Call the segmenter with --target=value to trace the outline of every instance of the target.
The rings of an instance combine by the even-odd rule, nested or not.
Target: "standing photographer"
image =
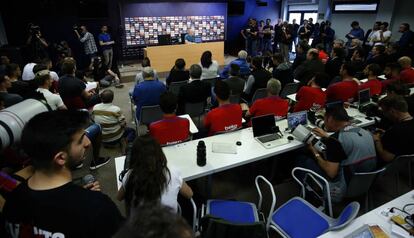
[[[326,149],[323,151],[319,151],[313,146],[310,143],[308,147],[313,157],[303,156],[297,158],[296,163],[297,166],[309,169],[317,173],[326,178],[330,185],[330,193],[333,201],[337,202],[341,200],[346,193],[347,183],[355,172],[370,172],[376,168],[376,153],[373,139],[371,133],[361,128],[350,125],[350,118],[343,106],[334,106],[332,107],[327,107],[325,114],[324,121],[327,132],[322,129],[318,128],[313,129],[313,133],[320,138],[321,142],[325,145]],[[328,132],[334,132],[330,136]]]
[[[47,58],[48,56],[47,47],[48,49],[48,44],[44,38],[42,38],[42,33],[41,35],[40,27],[31,23],[28,26],[28,30],[29,34],[28,38],[26,42],[27,45],[29,50],[30,60],[40,59]]]
[[[75,26],[74,29],[74,31],[81,43],[83,43],[84,47],[85,54],[90,58],[89,69],[92,64],[93,60],[97,55],[97,51],[98,52],[94,37],[87,29],[86,26],[82,26],[79,28]],[[77,31],[81,30],[81,34]]]

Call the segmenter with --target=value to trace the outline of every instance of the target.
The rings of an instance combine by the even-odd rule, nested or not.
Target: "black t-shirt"
[[[245,29],[245,35],[250,39],[256,39],[258,38],[258,34],[255,35],[251,33],[258,33],[258,28],[255,26],[247,26]]]
[[[59,84],[58,89],[59,93],[62,98],[67,98],[80,97],[85,89],[86,87],[85,83],[79,79],[70,75],[63,75],[59,80]]]
[[[381,139],[384,149],[396,155],[396,156],[403,155],[414,154],[414,149],[413,145],[414,137],[414,119],[410,120],[404,121],[394,125],[389,129],[385,132]]]
[[[327,138],[323,138],[322,141],[326,146],[326,160],[330,161],[331,162],[340,163],[345,160],[347,159],[347,155],[338,139],[339,137],[339,132],[336,132]]]
[[[95,81],[99,81],[103,79],[108,73],[107,74],[108,68],[105,64],[103,64],[99,67],[94,68],[93,73],[94,79]]]
[[[263,30],[269,29],[269,33],[264,33],[263,39],[271,39],[272,34],[271,31],[273,30],[273,26],[271,25],[265,25],[263,28]]]
[[[70,182],[60,187],[53,189],[40,191],[36,191],[29,188],[25,182],[19,185],[9,196],[4,207],[3,211],[6,222],[6,230],[11,237],[33,237],[33,231],[37,234],[47,237],[66,238],[90,238],[95,237],[99,238],[110,237],[117,231],[124,219],[115,205],[109,197],[99,192],[92,191],[85,189]]]

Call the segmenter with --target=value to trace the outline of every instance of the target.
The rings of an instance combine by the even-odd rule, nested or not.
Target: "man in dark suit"
[[[319,52],[317,49],[313,48],[307,51],[307,60],[304,62],[298,67],[296,69],[294,73],[295,79],[299,80],[301,83],[301,85],[307,85],[307,84],[312,78],[316,73],[321,73],[325,72],[325,66],[319,58]]]
[[[371,53],[372,51],[372,57],[368,59],[367,58],[366,64],[376,64],[380,65],[381,69],[384,69],[387,62],[387,57],[385,53],[385,46],[381,45],[377,45],[373,47]]]
[[[345,54],[345,51],[341,48],[334,48],[332,51],[331,58],[327,61],[325,69],[326,69],[326,73],[330,76],[330,79],[332,79],[337,76],[339,76],[339,72],[343,63]],[[323,87],[326,87],[328,85],[323,85]]]
[[[211,85],[208,83],[200,80],[202,72],[201,66],[195,64],[190,67],[190,83],[181,87],[179,95],[179,99],[178,114],[185,114],[185,103],[193,103],[206,102],[206,99],[211,96]]]

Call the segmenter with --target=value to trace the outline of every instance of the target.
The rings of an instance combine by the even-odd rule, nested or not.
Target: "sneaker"
[[[92,160],[90,166],[90,170],[95,170],[105,165],[110,162],[110,157],[100,157],[98,161]]]
[[[115,88],[123,88],[125,86],[122,84],[117,84],[116,83]]]

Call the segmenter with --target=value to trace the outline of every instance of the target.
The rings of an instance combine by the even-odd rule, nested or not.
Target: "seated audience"
[[[178,101],[176,96],[170,92],[164,92],[160,97],[160,107],[164,114],[163,119],[156,122],[151,123],[149,129],[149,134],[157,140],[160,145],[168,145],[180,143],[185,141],[190,138],[190,133],[189,129],[190,125],[189,120],[185,118],[181,118],[176,116],[177,105]]]
[[[414,82],[414,70],[412,67],[412,61],[410,57],[404,56],[405,57],[401,57],[398,61],[401,67],[400,78],[401,82],[408,84],[413,84]]]
[[[164,207],[150,203],[142,205],[135,209],[134,210],[131,215],[122,227],[112,238],[184,238],[193,238],[194,236],[192,229],[181,215],[175,214],[170,208]]]
[[[405,101],[406,100],[408,107],[408,112],[411,114],[409,115],[414,115],[414,94],[411,94],[410,96],[411,91],[407,84],[402,83],[398,81],[387,85],[386,91],[386,95],[389,96],[397,95],[400,96],[404,97]]]
[[[282,54],[278,53],[275,53],[272,58],[273,66],[272,77],[279,80],[281,84],[281,88],[283,89],[285,85],[289,83],[293,83],[293,73],[290,62],[286,62]]]
[[[294,112],[303,111],[307,111],[311,109],[315,110],[315,111],[325,106],[326,98],[326,93],[322,90],[321,85],[324,85],[329,80],[329,76],[324,73],[317,73],[309,82],[307,86],[304,86],[300,88],[296,95],[296,103],[294,108]]]
[[[136,74],[135,79],[135,83],[138,84],[144,81],[143,72],[144,69],[148,67],[151,67],[151,63],[149,58],[147,57],[145,57],[142,61],[142,63],[141,64],[143,69]],[[154,73],[154,80],[159,81],[157,71],[154,69],[152,69]]]
[[[40,63],[40,60],[36,60],[36,62],[30,62],[26,64],[23,68],[22,80],[24,81],[28,81],[33,80],[35,76],[33,72],[33,69],[35,65]]]
[[[218,62],[212,59],[212,55],[211,51],[205,51],[202,55],[200,61],[200,66],[202,67],[202,71],[201,80],[206,79],[210,79],[219,77],[219,67]]]
[[[356,78],[361,79],[364,77],[363,73],[362,73],[365,68],[366,63],[365,62],[365,52],[363,48],[361,47],[354,49],[350,62],[355,70],[356,73],[361,75],[361,76]]]
[[[136,116],[137,120],[140,120],[141,107],[145,106],[150,106],[159,104],[160,95],[166,91],[166,87],[162,82],[158,81],[154,78],[154,73],[153,68],[147,67],[143,69],[142,74],[144,81],[140,83],[135,85],[133,92],[132,98],[136,106]]]
[[[45,69],[36,73],[35,76],[34,80],[38,86],[38,87],[36,91],[43,94],[49,106],[50,106],[52,110],[67,110],[67,108],[59,94],[54,94],[48,90],[51,87],[53,80],[50,74],[49,70]]]
[[[371,133],[362,128],[356,127],[350,125],[350,118],[345,109],[341,106],[326,108],[325,117],[325,125],[326,131],[317,127],[313,131],[317,136],[321,137],[321,141],[325,144],[326,148],[324,153],[319,152],[311,145],[308,146],[313,158],[304,156],[297,159],[297,166],[310,169],[327,179],[330,185],[330,192],[332,201],[337,202],[341,201],[346,192],[347,184],[355,172],[370,172],[376,168],[376,155],[374,143]],[[330,136],[328,132],[334,133]]]
[[[168,87],[171,83],[176,82],[188,81],[190,77],[189,75],[189,71],[187,70],[185,70],[186,63],[184,59],[180,58],[175,61],[175,65],[174,66],[171,70],[167,78],[166,79],[166,84]]]
[[[318,44],[317,44],[315,48],[317,49],[319,53],[318,56],[321,61],[322,61],[325,65],[328,60],[329,60],[329,56],[328,54],[325,50],[324,44],[320,43]]]
[[[243,91],[244,92],[244,96],[249,102],[252,98],[257,89],[266,88],[267,83],[268,81],[272,76],[270,72],[265,69],[262,65],[263,61],[261,57],[254,57],[252,60],[252,65],[253,69],[251,74],[248,78],[247,82]]]
[[[281,90],[281,84],[279,80],[272,78],[268,81],[266,89],[267,89],[267,96],[268,97],[256,100],[253,104],[249,109],[245,116],[247,118],[259,116],[268,114],[272,114],[278,117],[284,117],[287,115],[289,107],[289,101],[278,97]]]
[[[101,57],[95,57],[93,61],[93,70],[92,72],[94,80],[99,83],[101,87],[108,87],[112,85],[113,83],[116,88],[122,88],[123,86],[124,85],[120,84],[120,80],[117,74],[115,74],[112,70],[108,68],[107,64],[104,63]]]
[[[342,65],[344,61],[345,53],[343,49],[341,48],[333,48],[331,55],[331,57],[327,62],[325,66],[325,70],[331,79],[335,77],[339,76],[339,72]]]
[[[382,91],[382,84],[380,80],[379,81],[378,76],[382,74],[382,70],[379,65],[375,64],[370,64],[365,68],[364,73],[367,77],[368,81],[366,83],[362,83],[359,87],[360,91],[362,89],[370,88],[370,94],[371,96],[376,95],[380,95]]]
[[[22,81],[20,77],[21,77],[21,71],[19,65],[12,63],[7,65],[6,64],[5,70],[6,74],[9,78],[11,82],[11,86],[7,91],[12,94],[17,94],[24,98],[25,99],[29,98],[33,96],[33,93],[37,87],[33,82]]]
[[[385,46],[381,45],[377,45],[373,47],[371,53],[371,58],[369,58],[365,61],[367,65],[372,64],[377,64],[382,68],[380,69],[384,69],[385,65],[387,62],[387,56],[385,53]]]
[[[388,44],[386,48],[386,59],[387,63],[392,63],[397,62],[400,57],[399,52],[399,47],[397,43],[393,42],[392,42]]]
[[[300,81],[301,85],[307,85],[307,84],[312,77],[317,73],[321,73],[325,72],[325,66],[319,58],[319,54],[317,49],[311,48],[308,52],[306,61],[304,62],[295,70],[294,75],[295,79]]]
[[[344,54],[346,54],[346,55],[344,55],[346,61],[349,61],[353,55],[356,49],[357,50],[358,48],[362,48],[363,43],[358,39],[353,39],[351,42],[350,48],[349,46],[347,50],[347,54],[346,53],[345,49],[341,47],[337,47],[344,50]]]
[[[205,102],[205,104],[207,100],[211,95],[211,84],[200,80],[202,72],[201,65],[195,64],[191,66],[189,71],[190,75],[190,83],[183,86],[180,89],[178,100],[179,103],[178,108],[178,114],[185,114],[185,103],[196,103]]]
[[[347,102],[351,102],[357,98],[359,87],[359,79],[354,78],[356,71],[350,63],[346,63],[342,65],[340,72],[341,80],[340,82],[333,83],[328,87],[326,91],[327,97],[328,102],[340,101]]]
[[[231,95],[241,95],[243,92],[244,87],[246,82],[244,79],[240,78],[240,67],[236,64],[231,64],[230,71],[230,77],[224,80],[223,81],[227,83],[229,86],[231,91]]]
[[[6,221],[6,230],[11,237],[97,237],[112,237],[121,225],[123,219],[118,209],[109,197],[100,192],[99,182],[93,182],[82,187],[72,183],[72,177],[71,168],[83,160],[86,154],[86,149],[90,146],[91,142],[85,135],[84,127],[88,119],[88,113],[73,111],[55,111],[38,114],[27,123],[23,131],[21,144],[24,150],[33,161],[34,173],[27,181],[22,183],[10,193],[3,209],[3,214]]]
[[[129,163],[128,171],[122,179],[122,185],[118,192],[117,198],[121,201],[125,199],[126,206],[128,215],[134,209],[139,206],[146,203],[157,203],[170,208],[176,213],[178,207],[177,198],[179,193],[186,198],[190,199],[193,195],[193,191],[182,178],[179,171],[172,167],[167,167],[167,160],[160,146],[156,140],[149,135],[145,135],[136,138],[133,144],[131,154],[131,159]]]
[[[5,73],[6,65],[10,64],[11,63],[9,58],[5,55],[1,55],[0,58],[0,74],[4,74]]]
[[[204,126],[208,131],[209,136],[219,133],[227,132],[236,130],[242,127],[242,110],[240,104],[232,104],[229,102],[230,92],[230,88],[226,83],[221,81],[217,81],[214,88],[214,92],[219,105],[218,107],[212,110],[205,116],[204,121]]]
[[[113,90],[105,89],[100,95],[102,103],[96,104],[93,108],[92,113],[94,121],[99,124],[102,128],[102,142],[106,143],[110,143],[117,142],[126,137],[127,142],[132,142],[135,137],[135,130],[131,128],[126,127],[126,122],[125,117],[119,107],[113,104],[114,94]]]
[[[4,105],[5,108],[9,107],[22,101],[23,101],[23,99],[20,95],[16,94],[9,93],[8,90],[12,85],[12,83],[7,75],[0,75],[0,99],[3,101]]]
[[[57,73],[56,72],[51,70],[53,66],[52,61],[50,58],[44,58],[41,62],[41,64],[45,65],[49,71],[50,73],[50,75],[53,81],[59,81],[59,77]]]
[[[96,94],[95,89],[86,90],[86,86],[84,82],[76,77],[75,78],[76,66],[76,61],[72,58],[65,58],[62,64],[62,75],[59,80],[59,84],[58,91],[65,104],[69,110],[74,110],[87,108],[92,106],[100,102],[99,96]]]
[[[379,105],[383,112],[383,115],[394,123],[387,131],[379,130],[373,136],[378,156],[384,161],[389,162],[391,161],[400,155],[410,155],[414,154],[414,149],[411,138],[414,134],[414,121],[412,116],[408,111],[408,104],[402,96],[395,95],[391,95],[380,100]]]
[[[228,78],[230,73],[231,65],[234,64],[240,67],[240,76],[243,77],[247,77],[250,73],[250,68],[249,64],[246,59],[247,59],[248,54],[246,51],[242,50],[238,52],[238,58],[234,60],[224,67],[224,68],[220,75],[223,78]]]
[[[394,80],[396,81],[400,79],[400,75],[401,67],[397,62],[392,62],[394,63],[388,63],[385,68],[383,72],[386,79],[383,82],[387,80]]]

